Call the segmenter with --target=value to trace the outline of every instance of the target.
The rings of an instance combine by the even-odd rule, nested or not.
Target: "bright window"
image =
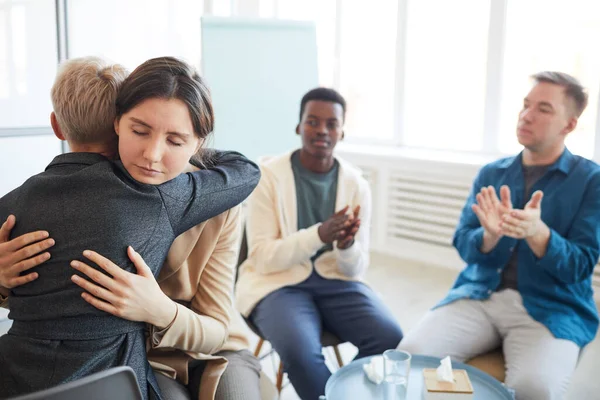
[[[277,4],[277,17],[281,19],[300,20],[310,20],[315,22],[317,38],[318,58],[319,84],[323,86],[332,87],[334,83],[335,63],[335,37],[336,15],[336,0],[279,0]]]
[[[55,2],[51,0],[2,0],[0,4],[0,128],[49,126],[49,116],[51,111],[50,90],[56,73],[57,55],[57,44],[55,18]]]
[[[404,80],[403,144],[409,146],[456,150],[478,151],[482,149],[485,101],[487,49],[490,6],[490,0],[409,0],[407,14],[406,72]]]
[[[208,1],[212,1],[212,15],[225,17],[227,16],[231,16],[232,14],[233,3],[232,0],[205,0]]]
[[[397,0],[380,0],[367,3],[346,1],[341,4],[341,50],[339,76],[340,93],[346,98],[348,105],[345,130],[349,138],[362,138],[375,141],[392,140],[394,133],[395,94],[396,45],[397,29]]]
[[[579,79],[589,92],[589,105],[580,118],[577,129],[569,135],[566,142],[571,151],[586,157],[593,157],[600,79],[600,53],[597,49],[600,42],[600,9],[597,3],[584,0],[557,1],[537,0],[520,1],[510,0],[508,4],[506,27],[506,45],[504,65],[503,90],[498,148],[503,152],[513,153],[521,148],[516,139],[516,124],[523,99],[531,87],[530,75],[545,70],[555,70],[568,73]]]
[[[116,0],[69,0],[68,4],[70,57],[78,57],[92,55],[101,56],[124,65],[129,69],[133,69],[149,58],[168,55],[183,58],[196,67],[200,67],[200,19],[203,9],[202,1],[192,0],[130,0],[126,1]],[[144,10],[142,16],[140,9]]]

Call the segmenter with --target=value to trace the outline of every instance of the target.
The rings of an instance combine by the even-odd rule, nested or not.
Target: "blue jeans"
[[[325,385],[331,373],[325,364],[320,338],[323,330],[329,331],[343,341],[352,343],[360,350],[356,358],[379,354],[388,349],[396,348],[402,338],[402,331],[389,310],[370,288],[363,283],[324,279],[314,269],[312,275],[300,284],[282,288],[270,294],[260,301],[251,314],[250,319],[260,332],[262,336],[270,342],[283,361],[285,370],[298,395],[304,400],[315,400],[324,393]]]

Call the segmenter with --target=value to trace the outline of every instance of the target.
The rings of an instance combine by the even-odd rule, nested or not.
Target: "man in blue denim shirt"
[[[524,100],[517,127],[517,138],[524,148],[519,155],[494,162],[483,167],[476,178],[472,191],[462,212],[453,243],[467,265],[446,298],[427,314],[417,327],[409,333],[399,347],[414,353],[439,356],[449,355],[456,360],[463,361],[502,345],[506,363],[506,384],[515,389],[517,399],[562,399],[577,361],[580,349],[594,338],[598,325],[598,314],[593,298],[591,277],[599,256],[600,240],[600,167],[593,162],[570,153],[564,146],[565,136],[575,129],[577,122],[587,103],[587,94],[576,79],[564,73],[543,72],[533,76],[535,84]]]

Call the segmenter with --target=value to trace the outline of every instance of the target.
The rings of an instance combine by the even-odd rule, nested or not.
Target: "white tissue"
[[[371,358],[370,363],[363,364],[363,369],[368,379],[372,382],[376,384],[380,384],[384,378],[384,370],[383,361],[384,361],[382,356],[375,356]]]
[[[452,367],[450,356],[448,356],[441,360],[440,365],[437,369],[437,377],[438,381],[454,382]]]

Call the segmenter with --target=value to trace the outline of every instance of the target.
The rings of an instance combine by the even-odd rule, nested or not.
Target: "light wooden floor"
[[[446,293],[459,272],[443,268],[404,261],[399,259],[373,254],[370,268],[367,274],[367,280],[375,291],[379,293],[391,309],[405,333],[415,326],[424,313],[439,301]],[[579,400],[600,398],[600,382],[597,369],[600,364],[600,338],[597,337],[583,352],[568,395],[566,400]],[[263,368],[267,375],[275,382],[275,373],[278,360],[274,357],[269,356],[262,360]],[[346,344],[340,347],[344,361],[349,362],[356,355],[356,350],[352,345]],[[288,384],[282,392],[281,400],[295,400],[299,399],[292,386]],[[8,330],[9,322],[4,320],[7,311],[0,308],[0,335]],[[332,371],[336,371],[333,354],[325,349],[329,367]],[[257,338],[248,331],[251,341],[251,347],[253,351]],[[269,348],[265,345],[263,352]]]
[[[373,289],[380,294],[399,322],[404,332],[410,330],[419,320],[424,313],[444,297],[457,275],[458,271],[418,264],[376,254],[372,254],[371,265],[368,271],[366,279]],[[278,359],[269,356],[262,360],[263,369],[275,383],[275,375]],[[352,360],[357,352],[356,348],[349,344],[344,344],[340,348],[345,363]],[[289,383],[282,392],[280,400],[300,400],[292,387]],[[326,349],[325,353],[328,365],[332,371],[336,370],[333,352]],[[256,341],[256,335],[252,337],[251,344],[252,349]]]
[[[445,296],[459,272],[444,268],[410,262],[394,258],[373,254],[370,267],[366,278],[370,285],[380,294],[391,309],[405,333],[415,326],[423,315],[441,299]],[[565,400],[583,400],[600,399],[600,382],[597,369],[600,365],[600,335],[586,347],[582,353],[568,393]],[[275,383],[275,375],[278,359],[269,356],[262,360],[263,369]],[[340,347],[343,359],[346,363],[353,359],[357,352],[351,344],[345,344]],[[282,392],[280,400],[300,400],[292,386],[288,384]],[[325,354],[329,368],[333,371],[337,370],[335,364],[333,352],[326,349]],[[254,335],[251,342],[251,347],[257,342]]]

